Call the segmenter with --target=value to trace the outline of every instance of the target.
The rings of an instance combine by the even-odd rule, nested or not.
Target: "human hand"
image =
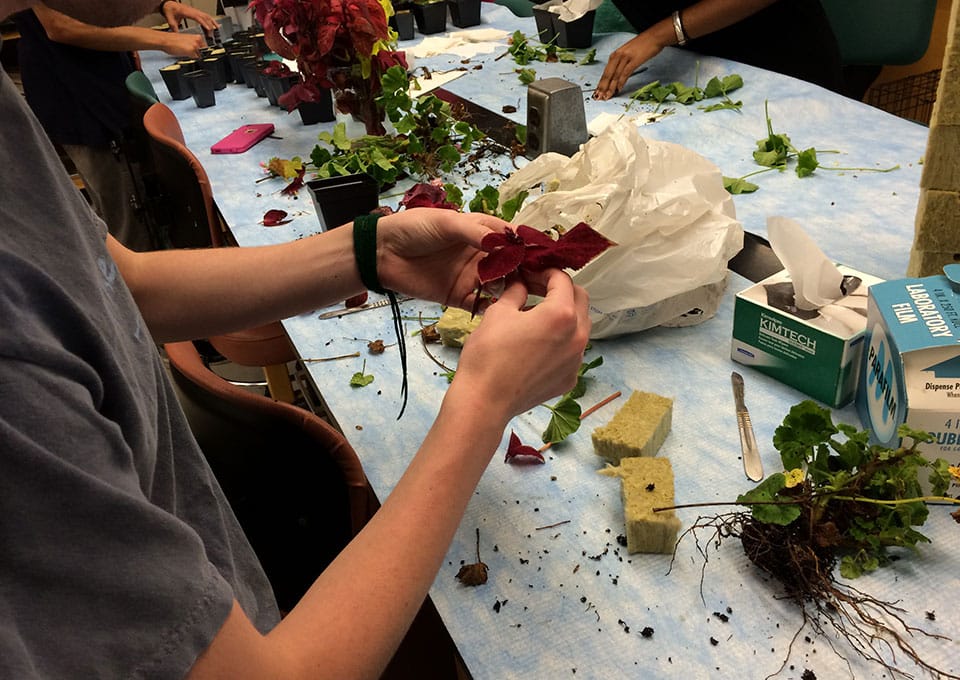
[[[648,33],[641,33],[617,49],[611,54],[599,83],[593,95],[593,99],[606,100],[619,93],[635,70],[641,65],[661,52],[664,46],[657,44]]]
[[[546,291],[543,300],[527,309],[528,284],[513,277],[499,298],[486,309],[481,325],[469,335],[460,357],[453,385],[463,387],[481,403],[503,411],[498,414],[505,422],[514,416],[569,390],[574,387],[591,326],[588,314],[588,295],[584,289],[575,285],[567,274],[559,270],[553,269],[537,274],[530,274],[530,284]]]
[[[180,22],[185,19],[189,19],[197,22],[208,36],[212,36],[214,30],[218,28],[216,21],[212,16],[192,6],[171,0],[163,3],[161,11],[171,31],[175,33],[179,32]]]
[[[175,33],[160,33],[164,37],[162,50],[171,56],[180,57],[198,58],[200,55],[200,50],[206,46],[203,36],[197,34]],[[169,5],[175,3],[166,3]]]
[[[477,274],[477,262],[486,254],[480,250],[481,238],[491,231],[502,231],[509,224],[498,218],[480,213],[462,213],[448,209],[416,208],[403,211],[381,218],[378,223],[377,265],[379,278],[384,287],[418,297],[467,309],[471,308],[478,283]]]

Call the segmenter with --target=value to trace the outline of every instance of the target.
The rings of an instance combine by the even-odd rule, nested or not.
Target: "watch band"
[[[673,12],[672,19],[677,41],[677,45],[681,46],[685,46],[687,42],[687,37],[685,33],[679,10]]]

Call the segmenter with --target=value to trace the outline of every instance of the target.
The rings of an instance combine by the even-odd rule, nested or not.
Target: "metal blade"
[[[517,124],[500,113],[489,110],[442,88],[437,88],[433,93],[440,99],[451,104],[452,112],[455,117],[473,125],[497,143],[509,150],[516,140],[516,128]]]
[[[384,307],[390,304],[388,297],[374,302],[368,303],[355,307],[332,310],[319,314],[317,318],[322,320],[325,319],[336,318],[355,313]],[[408,301],[412,299],[411,297],[402,297],[397,299],[400,303]]]
[[[742,376],[734,371],[731,376],[735,401],[738,429],[740,437],[744,470],[747,477],[753,481],[759,481],[763,479],[763,470],[758,447],[749,414],[744,401],[744,385]]]

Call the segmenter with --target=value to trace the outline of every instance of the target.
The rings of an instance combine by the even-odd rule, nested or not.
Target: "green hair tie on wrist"
[[[353,221],[354,253],[361,280],[366,288],[376,293],[383,294],[387,292],[380,282],[377,271],[377,222],[380,216],[375,214],[358,215]]]
[[[402,403],[398,419],[402,416],[406,406],[408,393],[407,362],[404,332],[400,307],[394,292],[385,288],[380,282],[377,270],[377,222],[380,216],[376,214],[366,214],[355,217],[353,224],[354,255],[361,281],[366,288],[374,292],[385,295],[389,298],[401,361],[402,377],[401,391]]]

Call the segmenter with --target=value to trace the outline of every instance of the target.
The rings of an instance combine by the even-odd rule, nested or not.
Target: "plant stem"
[[[856,496],[852,497],[846,496],[834,496],[833,498],[837,500],[841,500],[889,506],[894,506],[916,502],[933,502],[946,503],[960,505],[960,499],[940,496],[926,496],[892,500],[874,499]]]

